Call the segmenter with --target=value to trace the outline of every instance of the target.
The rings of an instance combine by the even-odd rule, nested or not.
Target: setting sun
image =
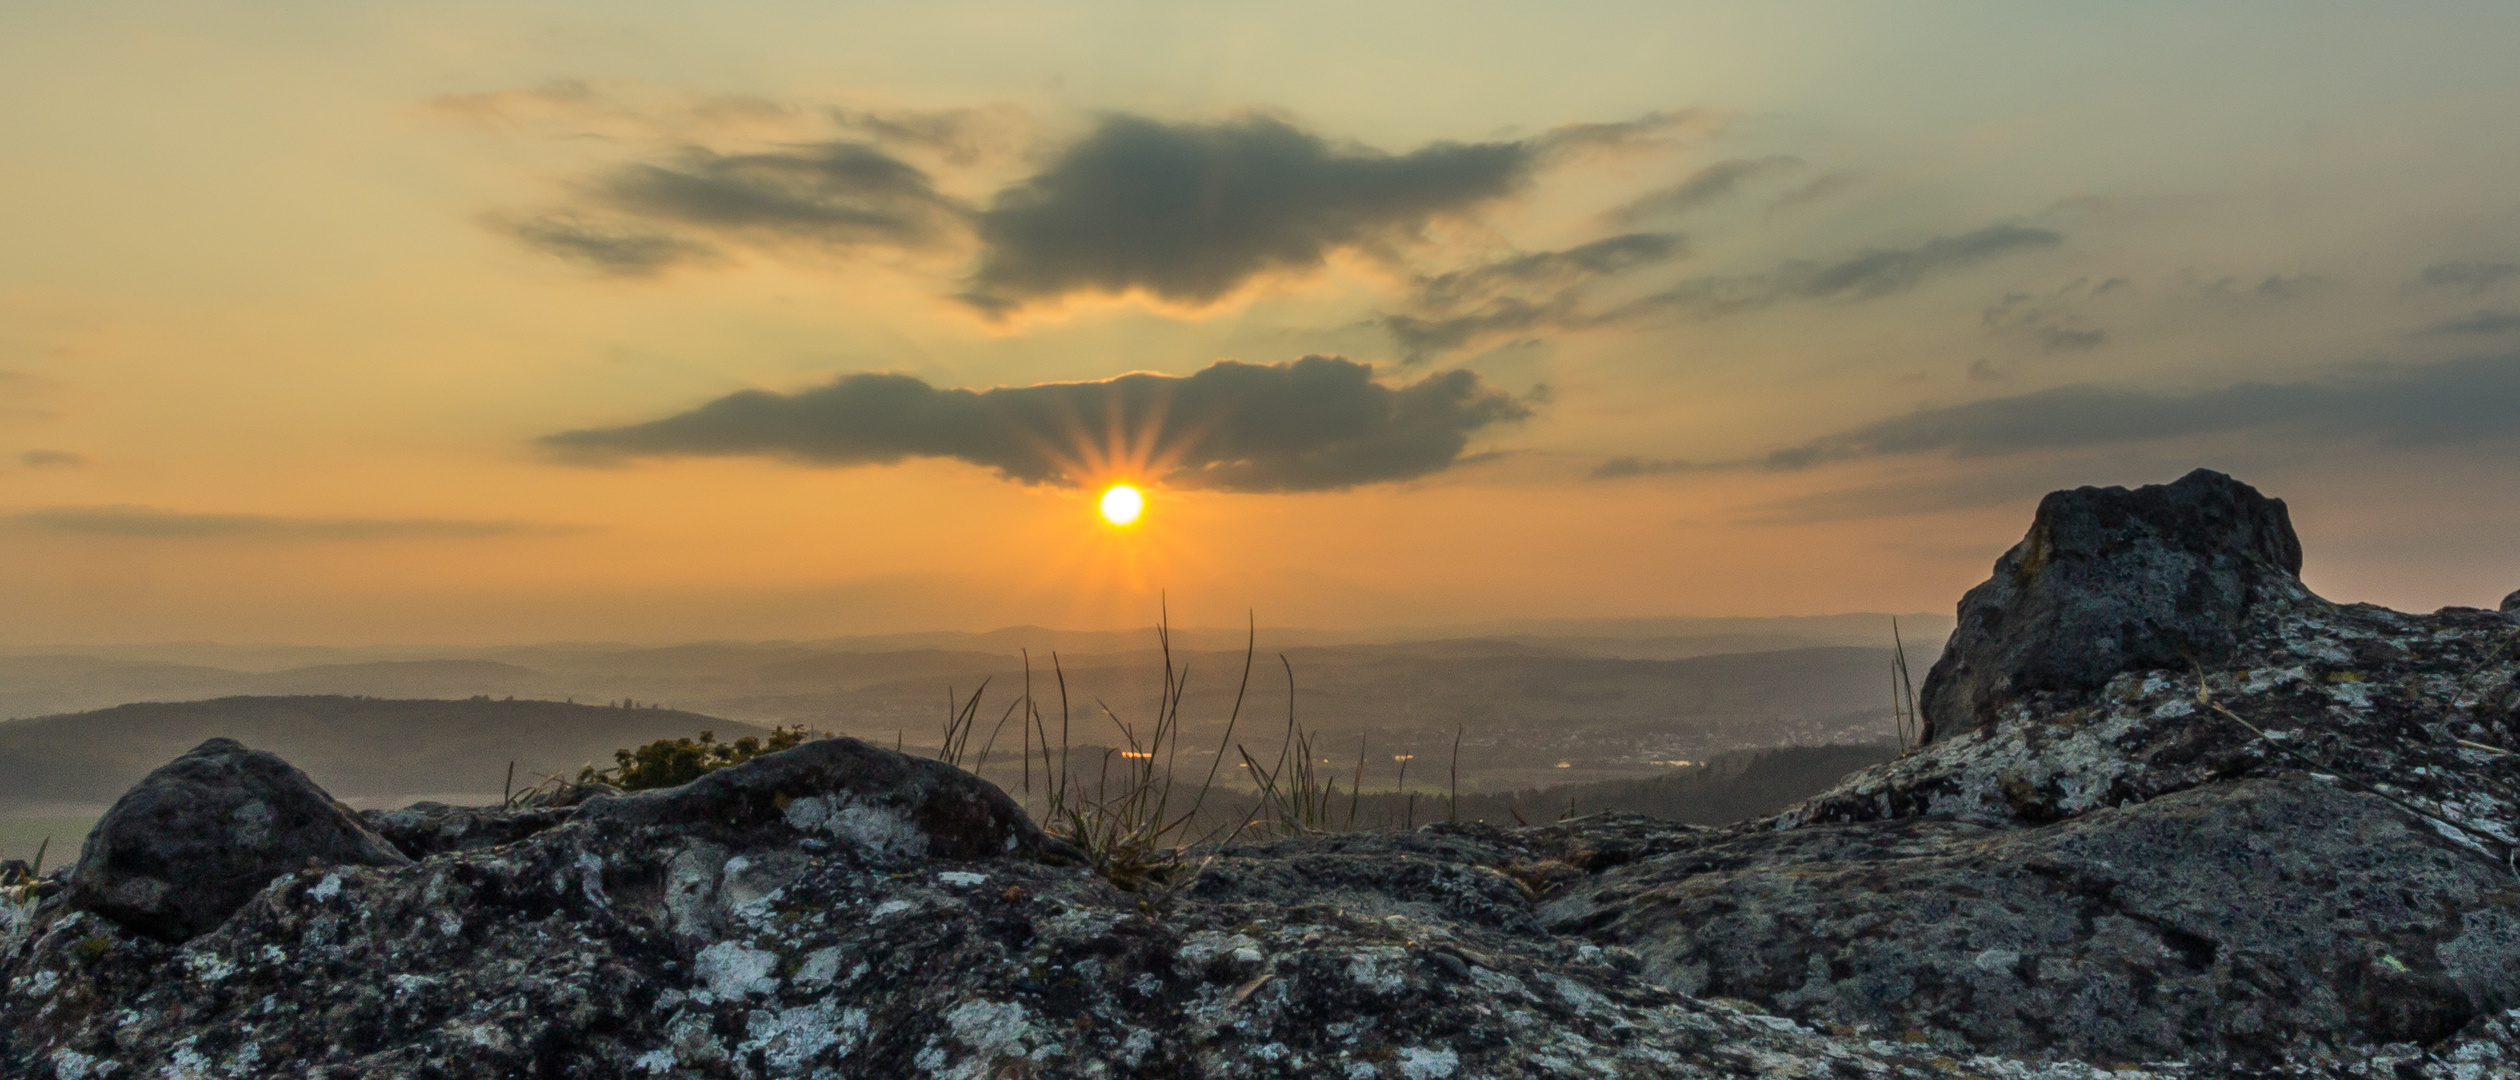
[[[1106,489],[1100,500],[1100,513],[1110,524],[1122,526],[1132,524],[1141,516],[1144,506],[1144,497],[1137,488],[1124,484],[1118,484]]]

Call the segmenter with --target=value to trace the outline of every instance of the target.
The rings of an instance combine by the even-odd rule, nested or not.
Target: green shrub
[[[775,727],[767,740],[748,736],[729,742],[718,742],[713,731],[702,731],[696,740],[688,737],[658,740],[639,747],[615,751],[616,767],[608,770],[583,769],[578,779],[580,783],[603,783],[628,791],[670,787],[687,783],[715,770],[741,764],[761,755],[786,750],[805,743],[812,736],[802,724],[791,727]]]

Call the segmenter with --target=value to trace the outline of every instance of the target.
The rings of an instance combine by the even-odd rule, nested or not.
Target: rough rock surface
[[[90,833],[69,883],[68,904],[106,916],[133,929],[178,942],[217,926],[275,877],[311,863],[396,866],[410,861],[304,774],[274,754],[249,750],[233,740],[215,737],[146,776],[113,806]]]
[[[2223,474],[2200,469],[2174,483],[2134,489],[2087,487],[2051,493],[2041,502],[2029,534],[1997,562],[1993,576],[1963,597],[1955,635],[1923,684],[1924,743],[1992,723],[2004,704],[2036,697],[2065,708],[2122,672],[2195,666],[2220,667],[2233,655],[2254,607],[2295,582],[2303,556],[2284,505]]]
[[[418,863],[301,868],[279,875],[217,927],[177,945],[56,900],[0,911],[0,1077],[1327,1077],[1415,1080],[1527,1077],[2113,1077],[2334,1076],[2476,1080],[2520,1076],[2520,879],[2511,864],[2520,746],[2520,625],[2481,608],[2415,615],[2321,601],[2266,555],[2292,542],[2253,491],[2210,479],[2230,505],[2182,494],[2192,515],[2086,513],[2124,543],[2076,548],[2090,565],[2036,580],[2048,610],[2085,610],[2074,580],[2110,587],[2112,558],[2174,596],[2110,594],[2118,610],[2177,612],[2189,594],[2239,601],[2217,660],[2175,663],[2123,646],[2097,686],[2042,684],[2002,664],[2048,664],[2056,646],[1970,653],[1992,713],[1781,815],[1720,829],[1609,815],[1514,830],[1454,825],[1238,847],[1197,861],[1197,876],[1170,896],[1124,893],[1068,859],[993,788],[958,771],[847,740],[810,744],[671,790],[524,810],[417,807],[368,817]],[[2079,491],[2065,505],[2145,507],[2153,495]],[[2254,535],[2244,568],[2217,544]]]

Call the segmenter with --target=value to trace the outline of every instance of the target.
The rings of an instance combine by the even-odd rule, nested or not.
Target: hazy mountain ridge
[[[749,725],[670,709],[628,708],[520,700],[398,700],[331,695],[282,697],[232,697],[196,702],[131,704],[93,712],[0,723],[0,814],[97,807],[109,802],[149,770],[209,738],[223,736],[284,755],[335,794],[352,802],[394,802],[424,795],[474,795],[495,803],[511,760],[519,788],[548,772],[574,773],[582,764],[610,765],[614,749],[711,728],[726,738],[765,733]]]

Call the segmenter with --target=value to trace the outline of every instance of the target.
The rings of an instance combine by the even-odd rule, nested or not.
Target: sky
[[[277,641],[344,644],[793,638],[912,630],[1177,624],[1363,627],[1529,618],[1949,611],[2056,487],[2164,482],[2212,466],[2288,501],[2321,594],[2409,609],[2493,604],[2520,584],[2520,194],[2520,7],[2483,3],[1441,3],[135,3],[0,10],[0,642]],[[1143,487],[1145,516],[1120,528],[1095,513],[1109,483]]]

